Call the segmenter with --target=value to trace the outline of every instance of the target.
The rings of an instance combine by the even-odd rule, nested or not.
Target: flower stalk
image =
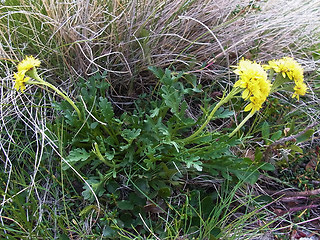
[[[235,95],[241,91],[241,89],[239,88],[233,88],[231,92],[225,97],[221,99],[211,112],[204,123],[200,126],[200,128],[191,135],[183,140],[187,142],[188,142],[192,140],[202,132],[202,131],[208,124],[212,119],[217,110],[224,104],[234,97]]]
[[[256,113],[252,113],[252,112],[248,114],[244,120],[243,118],[243,120],[232,132],[228,135],[230,138],[235,135],[235,133],[239,131],[242,126]]]
[[[292,96],[292,98],[297,98],[298,102],[299,101],[299,97],[305,95],[307,91],[307,86],[304,82],[303,69],[301,65],[291,57],[283,57],[282,59],[274,60],[269,61],[268,63],[269,64],[264,66],[265,69],[270,69],[271,74],[272,73],[274,72],[278,73],[272,87],[272,92],[273,92],[277,91],[279,87],[285,83],[289,82],[294,82],[295,86],[293,88],[294,92]]]
[[[249,115],[243,120],[240,124],[229,136],[232,137],[244,124],[249,119],[255,114],[255,112],[261,109],[263,104],[267,98],[270,93],[271,87],[271,81],[267,77],[267,73],[260,64],[251,61],[242,59],[239,63],[234,72],[241,77],[234,85],[233,88],[229,94],[225,98],[221,99],[212,111],[200,128],[190,136],[184,140],[187,142],[194,139],[198,135],[200,134],[210,121],[213,117],[215,112],[225,103],[235,96],[235,95],[243,90],[242,95],[243,100],[248,100],[251,102],[245,107],[244,111],[250,111]]]
[[[71,99],[61,91],[52,84],[45,81],[37,74],[36,68],[33,68],[27,72],[26,71],[26,75],[27,75],[37,81],[32,81],[28,80],[27,83],[30,84],[39,85],[43,85],[48,87],[55,91],[55,92],[67,101],[76,111],[80,120],[82,119],[80,110],[79,109]]]
[[[111,168],[114,168],[115,166],[115,165],[108,162],[102,155],[99,148],[98,144],[95,142],[93,145],[94,149],[92,151],[98,158],[98,159]]]
[[[66,95],[61,91],[53,85],[45,81],[38,75],[36,67],[40,67],[40,60],[36,59],[32,56],[28,56],[18,64],[17,68],[18,72],[14,74],[15,82],[15,86],[14,86],[17,91],[21,90],[22,94],[26,88],[25,85],[26,84],[43,85],[48,87],[55,91],[55,92],[67,101],[76,111],[80,120],[82,119],[82,116],[80,111],[73,101]],[[32,78],[34,80],[29,80]]]

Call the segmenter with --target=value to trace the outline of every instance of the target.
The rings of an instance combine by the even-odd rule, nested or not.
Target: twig
[[[286,197],[305,197],[312,196],[320,194],[320,189],[317,189],[313,190],[309,190],[300,192],[282,191],[271,191],[265,190],[266,192],[267,193],[271,195]]]
[[[296,134],[291,136],[285,137],[276,141],[269,145],[265,151],[264,156],[264,161],[267,162],[269,161],[271,153],[275,146],[277,146],[285,143],[291,141],[296,141],[296,137],[297,138],[305,133],[310,129],[317,125],[318,123],[319,122],[314,122],[314,123],[308,126],[302,131]]]
[[[315,208],[319,207],[319,205],[309,205],[305,206],[293,207],[288,210],[288,212],[295,212],[303,210]]]
[[[289,229],[293,227],[293,226],[302,225],[313,221],[317,221],[320,220],[320,217],[315,217],[317,218],[313,218],[302,222],[294,223],[292,223],[289,225],[283,227],[277,228],[277,231],[279,231],[289,228]]]

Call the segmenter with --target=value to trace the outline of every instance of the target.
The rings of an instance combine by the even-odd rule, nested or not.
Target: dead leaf
[[[147,203],[144,207],[144,208],[146,212],[155,213],[164,213],[164,212],[162,205],[164,204],[160,203],[159,202],[158,206],[155,204],[149,201],[147,201]]]
[[[319,163],[318,159],[313,156],[312,156],[310,160],[307,164],[305,168],[307,172],[308,171],[314,171],[316,170]]]

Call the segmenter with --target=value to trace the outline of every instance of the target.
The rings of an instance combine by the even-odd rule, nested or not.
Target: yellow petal
[[[253,108],[253,104],[252,103],[248,104],[245,108],[244,111],[249,111]]]
[[[235,82],[234,87],[238,87],[242,85],[242,81],[241,80],[237,80],[239,81]]]
[[[250,91],[247,89],[245,89],[242,94],[242,98],[246,100],[250,97]]]
[[[26,56],[26,58],[19,63],[17,67],[18,71],[19,72],[24,71],[28,71],[34,67],[39,67],[41,62],[37,59],[32,56]]]

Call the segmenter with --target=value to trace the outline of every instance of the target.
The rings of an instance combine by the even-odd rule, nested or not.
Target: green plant
[[[241,143],[241,139],[235,135],[240,129],[262,106],[270,92],[274,92],[285,85],[294,90],[293,98],[305,95],[307,88],[303,80],[303,69],[292,57],[271,61],[264,67],[270,69],[270,79],[277,72],[275,80],[272,85],[266,72],[260,64],[242,59],[234,72],[241,77],[227,95],[225,91],[222,98],[212,106],[207,104],[211,100],[205,99],[203,105],[200,99],[203,113],[196,121],[187,115],[188,106],[187,102],[196,94],[202,93],[201,86],[196,83],[196,77],[187,72],[166,70],[153,67],[148,68],[158,77],[159,83],[150,95],[145,94],[133,103],[135,108],[130,112],[126,111],[116,114],[108,99],[109,85],[104,75],[96,75],[85,82],[81,81],[79,101],[75,102],[57,88],[43,80],[37,73],[40,61],[30,56],[18,64],[15,76],[15,88],[23,92],[26,83],[49,87],[65,99],[62,103],[53,105],[61,112],[54,124],[47,125],[52,132],[64,137],[59,138],[60,155],[64,156],[61,168],[65,171],[71,168],[72,172],[80,176],[86,176],[83,195],[87,201],[97,200],[97,207],[89,206],[82,211],[81,215],[94,210],[98,215],[101,210],[99,200],[105,196],[113,200],[106,203],[111,212],[106,219],[106,227],[108,234],[114,235],[110,222],[121,222],[125,225],[136,227],[142,223],[134,216],[142,212],[147,200],[153,202],[168,198],[179,185],[186,174],[196,177],[203,173],[213,176],[220,176],[227,180],[237,179],[255,183],[259,175],[259,170],[273,170],[273,166],[257,157],[253,160],[236,156],[230,149]],[[243,90],[242,98],[250,101],[244,110],[250,112],[247,116],[232,132],[217,130],[208,133],[205,129],[211,120],[227,118],[234,113],[221,107]],[[262,129],[262,136],[267,139],[270,132],[265,124]],[[122,185],[130,187],[124,192],[117,191]],[[52,141],[56,141],[56,137],[48,132]],[[125,212],[127,217],[122,219]]]
[[[202,187],[196,189],[192,186],[188,186],[186,193],[178,196],[174,196],[166,201],[166,212],[161,212],[154,220],[149,220],[151,215],[147,216],[140,216],[142,222],[146,228],[147,232],[140,233],[136,232],[131,233],[116,225],[113,226],[118,232],[118,234],[126,239],[166,239],[174,240],[183,238],[192,239],[222,239],[251,239],[269,231],[273,222],[277,221],[277,218],[263,226],[258,224],[265,218],[265,205],[270,202],[271,198],[264,196],[253,197],[249,192],[243,193],[243,197],[237,194],[244,191],[243,182],[241,181],[230,186],[230,182],[225,182],[217,189],[213,189]],[[151,223],[157,219],[158,224]],[[256,226],[251,230],[249,230],[250,226]],[[211,184],[214,184],[214,180],[212,180]],[[206,180],[205,176],[202,180]],[[211,180],[207,179],[208,183]]]
[[[0,236],[4,239],[33,239],[39,237],[52,239],[55,236],[60,236],[67,232],[64,223],[62,225],[63,214],[59,215],[64,210],[52,200],[60,197],[56,190],[60,187],[58,179],[52,174],[48,174],[49,171],[54,171],[55,167],[50,164],[56,161],[52,154],[52,149],[45,146],[41,146],[41,137],[30,134],[30,129],[26,128],[26,123],[15,119],[10,116],[6,116],[3,120],[7,128],[1,130],[1,156],[4,162],[0,167],[1,172],[0,179],[2,186],[0,189],[1,198],[0,213],[1,228]],[[50,189],[45,188],[50,185]]]
[[[61,117],[57,118],[55,125],[49,127],[54,131],[59,126],[59,132],[63,132],[62,149],[71,149],[65,158],[66,162],[62,162],[62,169],[67,170],[71,165],[86,178],[91,187],[84,185],[83,197],[90,201],[94,200],[93,192],[102,203],[107,205],[109,212],[103,220],[105,226],[103,230],[106,236],[116,236],[115,226],[121,226],[126,229],[139,228],[141,233],[148,231],[140,229],[144,224],[138,214],[145,218],[147,213],[145,209],[148,201],[162,212],[161,207],[156,203],[166,199],[181,186],[185,174],[189,174],[194,177],[207,173],[214,176],[221,176],[232,181],[233,176],[254,183],[259,175],[258,169],[272,169],[270,165],[236,157],[229,148],[237,145],[241,142],[236,138],[230,138],[227,133],[209,133],[184,142],[192,128],[198,124],[206,121],[207,114],[196,121],[186,116],[187,100],[192,94],[201,92],[194,76],[168,70],[164,71],[160,69],[152,68],[160,81],[158,94],[148,95],[144,94],[134,102],[134,109],[131,113],[125,112],[117,117],[108,98],[109,83],[103,81],[104,76],[97,75],[80,84],[81,94],[79,108],[84,115],[85,123],[79,121],[70,105],[65,103],[55,105],[57,109],[61,110]],[[227,118],[233,113],[227,109],[220,108],[215,112],[214,119]],[[207,105],[208,109],[202,109],[208,113],[213,110],[214,106]],[[94,210],[90,207],[85,209],[84,213]],[[125,185],[127,190],[123,189]]]
[[[97,75],[81,85],[81,94],[79,107],[84,115],[85,123],[81,122],[72,114],[72,110],[65,104],[56,105],[61,111],[63,118],[57,119],[64,128],[64,148],[71,148],[62,169],[68,169],[68,163],[80,170],[84,167],[90,166],[90,172],[95,171],[99,174],[94,177],[97,182],[95,186],[98,195],[103,194],[97,189],[105,189],[101,187],[110,179],[115,178],[126,171],[136,176],[150,172],[151,176],[157,174],[167,180],[180,175],[187,169],[197,172],[207,172],[216,176],[220,171],[226,178],[231,173],[235,174],[240,178],[246,177],[246,173],[255,172],[259,165],[244,160],[233,155],[229,148],[240,144],[239,139],[231,138],[226,134],[220,132],[208,133],[191,139],[186,137],[192,128],[207,119],[206,115],[196,121],[185,115],[188,106],[186,100],[192,93],[201,91],[195,83],[195,78],[180,72],[163,71],[159,69],[153,69],[156,73],[161,82],[158,97],[143,95],[135,103],[135,108],[132,113],[126,112],[117,117],[107,97],[108,83],[101,81],[104,77]],[[227,118],[233,113],[228,110],[222,108],[217,110],[214,118]],[[212,110],[203,109],[208,113]],[[186,83],[181,82],[184,78]]]

